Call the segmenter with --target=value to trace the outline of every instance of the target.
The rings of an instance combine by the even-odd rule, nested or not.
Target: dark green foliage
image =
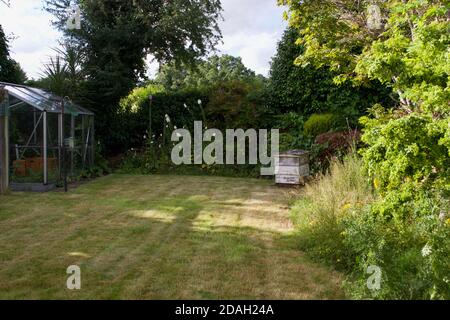
[[[82,30],[66,30],[65,25],[67,17],[66,11],[71,1],[67,0],[47,0],[44,7],[56,17],[55,25],[64,31],[67,41],[76,46],[83,54],[83,68],[86,74],[85,81],[80,85],[83,92],[76,100],[84,106],[93,110],[97,117],[97,134],[108,153],[117,153],[125,150],[122,139],[128,139],[122,135],[124,128],[119,127],[123,124],[123,119],[118,119],[118,108],[120,99],[126,96],[141,78],[145,78],[145,60],[149,54],[153,54],[157,60],[161,62],[173,60],[189,64],[205,54],[216,45],[221,35],[217,24],[221,9],[220,0],[210,0],[190,2],[182,0],[167,1],[161,0],[126,1],[92,0],[78,0],[74,2],[80,6],[82,13]]]
[[[328,132],[337,126],[337,118],[334,114],[329,113],[325,114],[315,114],[311,115],[305,123],[303,128],[305,134],[312,137],[316,137],[318,135],[323,133]]]
[[[258,76],[243,64],[241,58],[228,55],[213,56],[190,67],[186,65],[180,66],[173,64],[165,65],[157,75],[156,82],[168,92],[188,92],[201,91],[209,96],[209,102],[205,106],[206,125],[211,128],[259,128],[263,124],[268,124],[268,119],[264,116],[267,112],[267,107],[265,102],[266,92],[265,88],[266,80],[263,76]]]
[[[121,166],[121,172],[137,173],[171,172],[181,174],[207,174],[233,176],[258,176],[258,165],[241,166],[211,165],[197,166],[174,166],[170,160],[170,153],[174,144],[169,139],[174,128],[184,128],[192,132],[194,127],[194,121],[202,121],[204,128],[230,129],[265,128],[270,119],[266,118],[266,111],[264,107],[264,82],[256,78],[251,81],[244,82],[239,80],[220,82],[212,86],[201,89],[185,89],[174,91],[165,91],[161,85],[150,84],[146,87],[135,89],[132,94],[121,102],[120,118],[126,128],[122,137],[115,137],[129,150]],[[148,95],[152,94],[152,137],[148,139],[150,101]],[[171,121],[167,123],[166,114]]]
[[[448,199],[450,195],[450,144],[446,139],[450,134],[450,118],[440,119],[433,119],[431,115],[413,113],[408,115],[385,113],[383,109],[377,108],[373,110],[374,118],[363,117],[362,121],[365,126],[365,132],[361,139],[368,145],[361,152],[369,174],[376,182],[377,187],[384,198],[382,202],[375,205],[373,211],[380,215],[400,221],[410,218],[416,210],[424,194],[433,192],[438,196]]]
[[[182,90],[170,92],[162,91],[158,92],[158,88],[151,85],[146,88],[153,93],[152,108],[152,137],[148,139],[148,127],[150,99],[127,99],[122,102],[123,112],[121,117],[127,125],[128,130],[135,135],[128,135],[129,141],[122,142],[132,147],[126,154],[119,168],[119,172],[144,174],[157,173],[164,173],[198,175],[217,175],[226,176],[257,177],[259,173],[259,166],[255,165],[234,166],[222,165],[188,165],[176,166],[170,160],[170,153],[175,143],[170,141],[173,130],[177,128],[184,128],[192,132],[195,121],[203,121],[204,129],[213,127],[224,128],[232,128],[236,125],[244,124],[239,117],[232,117],[233,112],[227,110],[227,119],[218,119],[215,108],[217,100],[212,97],[219,95],[218,91],[226,87],[231,91],[221,92],[220,99],[235,99],[244,114],[255,106],[245,84],[233,82],[219,85],[209,92],[198,90]],[[135,93],[136,97],[140,95],[140,88]]]
[[[8,40],[5,34],[1,25],[0,26],[0,81],[19,84],[23,84],[27,79],[26,75],[18,63],[10,57],[9,52]]]
[[[277,53],[272,62],[270,74],[270,79],[268,88],[270,96],[270,103],[275,112],[295,112],[306,115],[322,109],[324,103],[327,99],[327,86],[321,84],[326,78],[327,74],[323,71],[318,71],[312,67],[302,68],[294,65],[295,58],[303,52],[303,48],[295,44],[298,34],[294,29],[287,29],[278,45]]]
[[[172,126],[192,130],[194,121],[203,121],[205,127],[222,129],[249,128],[267,128],[274,125],[269,116],[265,100],[265,81],[263,77],[255,76],[254,72],[244,66],[239,58],[228,56],[213,56],[206,61],[199,63],[195,68],[196,72],[189,69],[178,69],[173,65],[164,66],[157,79],[146,86],[134,89],[129,96],[121,100],[120,104],[119,117],[124,129],[111,134],[121,134],[115,137],[126,150],[132,148],[140,148],[146,146],[146,137],[149,127],[149,96],[152,95],[152,134],[156,140],[162,133],[164,118],[166,114],[170,117]],[[176,90],[169,90],[175,84]],[[177,80],[172,82],[174,76]]]
[[[203,121],[201,109],[197,101],[201,100],[203,105],[208,104],[208,95],[206,92],[197,90],[185,90],[187,91],[167,92],[156,92],[153,94],[152,107],[152,134],[156,138],[162,135],[166,114],[170,117],[172,126],[192,130],[194,121]],[[138,100],[134,110],[132,104],[123,102],[121,110],[118,111],[117,126],[120,130],[112,133],[112,139],[119,143],[123,152],[132,148],[140,148],[144,146],[147,139],[149,124],[149,117],[150,99]]]
[[[316,209],[310,217],[320,217],[325,212],[331,212],[329,220],[303,225],[310,252],[337,265],[344,264],[351,276],[347,284],[352,297],[386,299],[449,299],[450,287],[449,273],[450,267],[450,156],[449,71],[448,49],[450,42],[449,1],[400,1],[396,0],[380,1],[327,0],[313,1],[279,0],[280,4],[288,5],[290,22],[302,35],[299,40],[307,50],[296,59],[299,65],[312,64],[329,67],[339,73],[336,79],[342,82],[349,80],[358,85],[376,80],[389,87],[396,106],[395,110],[385,103],[374,107],[368,116],[360,119],[364,128],[362,138],[366,148],[360,150],[362,162],[361,178],[375,187],[373,199],[339,202],[348,195],[362,190],[360,185],[356,185],[339,195],[340,184],[332,185],[333,181],[343,180],[334,172],[317,184],[333,197],[310,202]],[[383,30],[370,30],[364,22],[367,4],[378,4],[385,18]],[[367,266],[380,266],[383,278],[379,290],[367,290]],[[353,166],[346,166],[343,177],[347,177]],[[335,231],[330,233],[330,220]]]
[[[256,165],[242,165],[236,166],[215,164],[211,165],[182,165],[178,166],[174,165],[168,161],[164,161],[164,157],[155,157],[147,150],[143,151],[139,150],[132,150],[128,152],[122,160],[118,169],[117,172],[131,174],[164,174],[187,175],[205,175],[212,176],[235,177],[249,177],[256,178],[260,177],[260,166]]]
[[[67,97],[72,100],[74,100],[84,106],[88,104],[83,100],[83,96],[85,93],[84,87],[87,83],[84,81],[85,73],[82,68],[83,60],[83,54],[74,46],[67,43],[58,48],[54,48],[55,56],[50,56],[43,66],[41,72],[41,78],[37,80],[31,80],[27,82],[28,85],[48,90],[62,97]]]
[[[157,138],[162,134],[165,115],[169,116],[172,126],[193,130],[194,121],[203,121],[205,127],[218,129],[253,128],[265,128],[269,121],[267,117],[263,102],[264,86],[262,82],[251,82],[231,81],[218,84],[206,90],[190,89],[175,91],[167,91],[161,90],[156,86],[150,85],[146,94],[144,89],[135,89],[135,96],[122,100],[118,120],[118,126],[124,129],[113,133],[116,140],[127,150],[131,148],[139,148],[144,147],[149,127],[149,113],[150,101],[147,94],[152,93],[152,134]]]
[[[343,219],[342,226],[346,230],[343,234],[343,248],[348,256],[358,257],[351,262],[352,274],[354,281],[347,284],[350,295],[358,299],[369,296],[379,299],[450,299],[450,285],[448,278],[450,267],[450,220],[442,214],[449,211],[448,203],[443,202],[439,195],[432,192],[428,192],[406,206],[411,205],[410,215],[407,220],[398,221],[375,214],[374,207],[383,203],[379,201],[370,207],[357,211]],[[369,265],[378,265],[382,271],[382,278],[380,290],[374,291],[368,291],[366,281],[367,277],[366,270]]]
[[[233,81],[237,80],[242,82],[253,81],[256,77],[255,72],[247,68],[242,62],[242,58],[224,54],[220,56],[215,55],[208,58],[207,60],[198,62],[194,66],[184,65],[177,65],[174,63],[164,65],[161,69],[157,76],[156,81],[162,85],[167,90],[194,89],[204,89],[215,85],[222,82]]]
[[[240,128],[244,129],[253,128],[263,128],[268,124],[267,113],[264,103],[264,83],[259,81],[250,81],[246,82],[234,80],[236,81],[223,82],[218,84],[211,88],[209,96],[209,102],[206,108],[207,125],[211,128],[223,129],[235,129]]]
[[[341,115],[344,119],[349,118],[351,125],[357,125],[357,118],[376,102],[382,101],[388,103],[387,91],[377,83],[370,84],[366,87],[355,88],[348,84],[337,85],[332,81],[336,74],[325,67],[317,68],[313,65],[301,66],[294,64],[296,58],[304,53],[304,48],[296,43],[300,33],[294,29],[287,29],[278,45],[278,51],[272,62],[268,92],[269,101],[272,113],[296,112],[306,116],[316,113],[331,112]]]
[[[69,88],[68,83],[66,80],[67,76],[67,71],[65,63],[59,55],[55,57],[50,57],[48,62],[44,66],[43,72],[45,77],[41,82],[42,85],[47,87],[47,89],[61,96],[65,96],[68,92]]]
[[[280,132],[280,151],[286,151],[296,149],[308,149],[311,147],[312,141],[311,137],[304,135],[304,129],[305,117],[297,113],[293,112],[288,113],[276,116],[275,128],[279,128]]]
[[[95,155],[94,166],[86,169],[83,169],[78,177],[75,177],[74,180],[90,179],[103,176],[104,175],[110,174],[112,171],[111,167],[110,167],[108,162],[102,155],[101,151],[97,149]]]

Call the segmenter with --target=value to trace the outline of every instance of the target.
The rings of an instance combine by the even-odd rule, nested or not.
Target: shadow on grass
[[[261,226],[242,226],[240,218],[250,210],[241,203],[246,199],[243,195],[234,196],[230,199],[211,199],[207,187],[199,190],[187,185],[178,196],[167,196],[173,190],[167,186],[161,196],[143,198],[141,193],[127,194],[128,183],[118,188],[93,194],[91,188],[83,186],[73,195],[56,194],[44,196],[36,196],[35,201],[41,199],[41,208],[17,212],[15,217],[5,219],[0,227],[0,258],[3,262],[0,268],[0,298],[61,299],[323,299],[342,298],[339,276],[333,272],[309,261],[295,248],[295,239],[288,233],[270,231]],[[80,266],[82,271],[82,288],[79,292],[66,290],[66,267],[74,264]],[[223,186],[224,192],[233,186]],[[97,184],[92,188],[101,190]]]

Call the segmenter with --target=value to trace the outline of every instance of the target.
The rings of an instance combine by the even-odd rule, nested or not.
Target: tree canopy
[[[5,34],[1,25],[0,26],[0,81],[20,84],[24,83],[27,79],[25,72],[23,71],[18,62],[11,58],[9,54],[9,49],[8,40]]]
[[[358,58],[355,70],[358,75],[378,80],[383,83],[389,84],[398,95],[401,108],[407,112],[420,111],[434,113],[434,116],[450,116],[450,1],[435,0],[423,1],[414,0],[407,3],[400,1],[388,1],[389,12],[385,31],[380,37],[364,50],[363,54]]]
[[[317,67],[313,65],[295,65],[295,60],[305,54],[305,47],[296,43],[300,33],[296,28],[288,28],[284,33],[282,38],[278,45],[277,53],[272,60],[268,89],[268,95],[272,111],[277,113],[294,112],[307,116],[313,113],[330,112],[337,113],[343,117],[347,117],[355,121],[368,108],[375,103],[388,100],[387,91],[377,83],[368,83],[366,87],[355,88],[350,84],[335,84],[332,79],[338,74],[332,71],[328,66]]]
[[[199,62],[193,66],[185,65],[179,65],[172,63],[164,65],[158,73],[156,80],[168,90],[203,88],[225,81],[250,81],[256,78],[256,73],[244,65],[241,58],[225,54],[226,55],[214,55],[205,60]]]
[[[65,40],[83,53],[82,66],[85,74],[82,86],[84,93],[81,98],[84,105],[94,110],[100,119],[97,131],[110,151],[120,149],[114,137],[121,134],[119,128],[115,128],[114,116],[117,112],[120,99],[128,95],[137,82],[145,77],[147,56],[152,55],[161,63],[172,61],[190,64],[197,60],[215,47],[221,37],[218,21],[221,17],[221,4],[219,0],[197,0],[193,1],[175,0],[147,0],[121,1],[99,0],[46,0],[43,7],[55,16],[54,25],[64,32]],[[81,12],[81,29],[70,30],[65,27],[68,16],[67,10],[72,2],[78,5]]]
[[[313,64],[317,66],[327,65],[339,74],[336,80],[351,79],[355,82],[360,83],[373,78],[391,87],[398,97],[399,104],[409,112],[424,107],[442,111],[448,110],[450,98],[449,83],[450,66],[448,56],[448,49],[450,45],[450,20],[449,16],[450,4],[449,0],[411,0],[407,1],[395,0],[307,0],[303,1],[287,0],[279,0],[279,4],[288,5],[287,17],[291,26],[299,30],[298,43],[305,45],[305,52],[297,58],[296,64],[304,65]],[[370,28],[368,7],[376,4],[380,13],[380,28],[376,29]]]
[[[380,34],[383,30],[371,30],[367,24],[367,5],[377,3],[385,14],[385,3],[392,2],[391,0],[386,1],[382,0],[306,0],[302,1],[292,0],[278,0],[279,5],[288,5],[288,10],[285,15],[291,26],[299,30],[298,44],[304,44],[305,50],[304,54],[297,59],[297,63],[305,65],[312,63],[317,66],[328,65],[333,71],[353,73],[357,58],[367,46],[371,44]]]
[[[145,60],[149,54],[154,55],[157,60],[161,62],[174,60],[191,63],[214,48],[221,36],[217,21],[220,17],[221,6],[219,0],[193,1],[188,2],[180,0],[169,1],[163,0],[129,1],[87,0],[75,0],[82,13],[81,29],[70,30],[64,27],[68,17],[66,11],[72,1],[66,0],[46,0],[45,5],[46,10],[54,14],[56,18],[55,25],[62,30],[71,44],[77,44],[80,50],[85,52],[84,66],[90,79],[108,96],[114,97],[118,101],[121,97],[125,96],[141,77],[145,77],[146,66]]]

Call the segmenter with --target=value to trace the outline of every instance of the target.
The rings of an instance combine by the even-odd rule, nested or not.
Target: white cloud
[[[47,61],[48,56],[52,55],[52,48],[57,46],[60,35],[51,25],[50,21],[51,17],[48,13],[42,11],[41,6],[42,2],[40,0],[26,1],[12,0],[10,9],[0,2],[0,22],[6,34],[13,37],[10,43],[11,56],[20,63],[22,67],[27,73],[29,77],[37,78],[41,70],[43,62]]]
[[[255,34],[248,34],[240,32],[232,35],[228,35],[224,37],[224,44],[220,47],[221,52],[231,54],[235,56],[240,56],[245,65],[259,74],[267,75],[269,70],[271,58],[276,53],[276,44],[279,38],[278,32],[268,33],[264,32]]]
[[[223,35],[223,43],[219,48],[220,52],[242,57],[245,65],[260,74],[267,75],[270,67],[271,58],[276,52],[277,41],[281,38],[282,33],[286,27],[286,24],[282,17],[284,9],[276,5],[276,0],[222,0],[224,21],[220,24]]]
[[[276,0],[222,0],[224,21],[220,23],[223,35],[223,44],[218,47],[220,52],[242,57],[244,63],[250,68],[261,74],[267,75],[271,58],[275,54],[277,41],[280,37],[286,25],[282,18],[283,9],[276,6]],[[7,35],[13,34],[17,38],[11,41],[11,56],[19,62],[30,77],[38,78],[43,64],[48,58],[52,53],[52,48],[56,47],[61,36],[59,32],[52,27],[50,23],[52,16],[42,10],[42,0],[11,0],[11,9],[0,3],[0,22]],[[152,66],[151,69],[153,74],[156,67]]]

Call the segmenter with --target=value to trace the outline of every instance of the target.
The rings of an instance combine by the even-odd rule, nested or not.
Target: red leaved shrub
[[[320,162],[326,161],[334,157],[339,157],[348,152],[351,147],[355,145],[360,141],[361,135],[361,131],[357,129],[351,130],[336,132],[329,132],[318,135],[315,140],[315,144],[321,146],[320,151],[317,157]]]

